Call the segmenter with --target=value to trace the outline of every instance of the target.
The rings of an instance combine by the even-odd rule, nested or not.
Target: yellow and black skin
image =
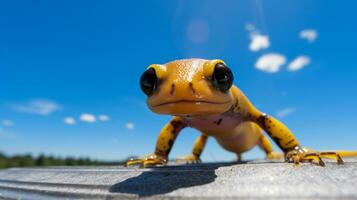
[[[301,162],[310,162],[321,166],[325,165],[321,158],[336,159],[338,164],[343,164],[342,156],[357,156],[356,152],[335,151],[329,152],[318,152],[302,147],[289,129],[280,121],[258,110],[252,104],[239,88],[233,85],[233,75],[231,71],[222,60],[188,59],[174,61],[164,64],[154,64],[149,66],[142,76],[140,81],[143,92],[148,96],[147,103],[150,109],[154,112],[160,114],[172,115],[173,119],[164,126],[158,138],[154,154],[139,159],[127,161],[127,166],[138,164],[144,167],[150,166],[163,165],[168,161],[168,156],[178,134],[184,127],[192,127],[200,131],[201,135],[196,140],[191,154],[178,160],[190,163],[199,162],[201,154],[209,137],[214,137],[223,148],[236,154],[239,162],[242,154],[257,145],[264,150],[268,159],[280,159],[282,155],[273,151],[272,146],[267,137],[263,133],[263,129],[284,153],[285,161],[297,164]]]

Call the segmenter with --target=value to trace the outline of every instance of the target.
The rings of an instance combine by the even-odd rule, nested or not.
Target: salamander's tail
[[[357,151],[336,151],[336,153],[337,153],[342,157],[357,157]]]
[[[350,157],[357,157],[357,151],[344,151],[339,150],[335,151],[320,151],[319,154],[321,157],[331,159],[341,159],[342,156],[343,158]]]

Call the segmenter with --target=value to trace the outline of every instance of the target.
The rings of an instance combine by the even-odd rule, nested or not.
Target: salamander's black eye
[[[233,79],[234,79],[233,75],[231,71],[225,64],[221,63],[217,63],[215,66],[215,68],[212,77],[212,82],[213,86],[217,88],[221,91],[223,92],[227,92],[231,87],[233,83]]]
[[[154,68],[149,68],[143,73],[140,79],[140,85],[142,90],[145,94],[149,96],[153,94],[153,92],[157,89],[157,85],[158,79],[155,71]]]

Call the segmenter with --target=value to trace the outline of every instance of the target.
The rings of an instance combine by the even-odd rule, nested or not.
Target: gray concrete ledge
[[[60,198],[71,199],[131,199],[140,197],[151,199],[288,199],[357,199],[357,159],[349,159],[345,164],[339,166],[333,162],[328,162],[325,167],[320,167],[309,164],[304,164],[299,167],[295,167],[291,164],[283,163],[272,163],[264,161],[249,162],[244,164],[226,163],[214,163],[180,166],[168,166],[159,168],[145,169],[117,167],[76,167],[30,168],[14,168],[0,171],[0,199],[56,199]]]

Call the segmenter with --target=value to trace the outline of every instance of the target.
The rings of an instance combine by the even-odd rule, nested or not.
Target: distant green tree
[[[7,167],[7,160],[5,156],[1,151],[0,154],[0,168],[4,168]]]
[[[17,167],[22,167],[45,166],[71,166],[82,165],[80,166],[87,165],[116,165],[123,164],[123,162],[111,162],[92,160],[88,158],[78,158],[70,157],[64,158],[52,156],[47,156],[43,154],[38,155],[40,156],[34,157],[29,154],[22,155],[8,156],[7,156],[1,152],[0,153],[0,169],[2,168]]]
[[[38,156],[35,162],[36,162],[36,166],[44,166],[45,164],[45,156],[42,154]]]

